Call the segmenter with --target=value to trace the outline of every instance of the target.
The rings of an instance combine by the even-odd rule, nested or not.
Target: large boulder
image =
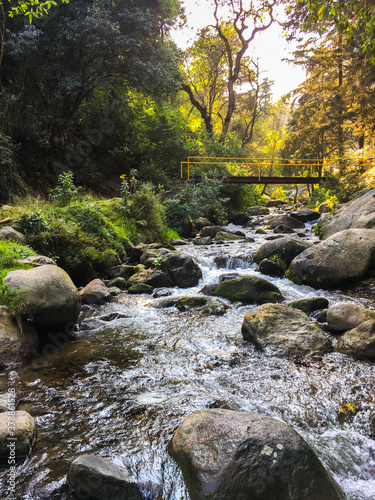
[[[331,331],[340,333],[355,328],[364,322],[375,318],[375,311],[366,308],[352,303],[342,302],[338,302],[329,307],[327,311],[327,321],[329,330]]]
[[[26,313],[31,316],[33,322],[39,326],[51,328],[65,326],[67,323],[76,322],[81,306],[79,295],[75,286],[67,273],[62,269],[54,265],[43,265],[27,270],[22,270],[12,271],[6,275],[4,282],[9,285],[10,289],[22,293],[24,301]]]
[[[14,241],[23,245],[27,245],[27,240],[25,236],[21,233],[13,228],[8,226],[6,226],[0,229],[0,239],[10,240]]]
[[[218,232],[223,231],[223,230],[222,226],[218,226],[217,225],[213,226],[208,226],[201,229],[200,233],[200,237],[205,237],[210,236],[208,237],[214,238]]]
[[[283,299],[281,292],[275,285],[264,279],[254,276],[248,276],[246,277],[231,279],[223,282],[215,289],[215,295],[234,301],[239,301],[247,303],[259,303],[279,301]]]
[[[106,285],[99,279],[94,279],[89,283],[79,292],[82,304],[95,305],[101,305],[112,300],[112,296],[110,291]]]
[[[270,214],[270,210],[268,208],[260,206],[254,206],[252,207],[248,207],[246,210],[247,214],[251,216],[257,216],[268,215]]]
[[[345,282],[363,278],[368,270],[374,266],[375,258],[375,231],[370,229],[349,229],[332,235],[318,244],[310,247],[296,257],[291,263],[286,273],[287,277],[296,284],[303,284],[318,288],[327,288]]]
[[[56,262],[52,259],[46,256],[42,255],[37,255],[33,256],[30,256],[24,259],[19,259],[18,262],[27,265],[37,266],[49,264],[52,265],[56,265]]]
[[[283,304],[265,304],[249,311],[245,317],[242,326],[242,335],[244,339],[254,344],[256,348],[269,354],[283,357],[321,355],[326,353],[332,351],[332,343],[317,324],[313,321],[303,312]]]
[[[244,499],[259,500],[336,500],[345,498],[342,491],[325,469],[311,448],[296,431],[284,423],[268,416],[222,409],[209,409],[195,412],[187,417],[178,428],[168,450],[180,467],[191,500],[213,499],[228,500]]]
[[[295,218],[304,223],[312,221],[319,219],[321,214],[318,212],[314,210],[307,208],[302,208],[289,213],[290,216]]]
[[[272,229],[274,229],[280,225],[288,226],[294,229],[296,229],[305,228],[304,223],[295,218],[291,217],[287,215],[279,215],[275,216],[265,217],[264,222]]]
[[[33,326],[24,322],[21,323],[21,330],[8,309],[4,306],[0,306],[0,364],[4,366],[8,366],[21,361],[25,357],[34,352],[38,344],[38,334]]]
[[[14,460],[18,460],[27,456],[35,439],[36,430],[34,418],[28,413],[24,411],[11,411],[0,413],[0,458],[14,458]]]
[[[168,255],[163,258],[162,269],[174,285],[183,288],[196,286],[202,277],[202,272],[197,263],[189,256],[177,253],[175,254]]]
[[[358,228],[375,229],[375,212],[370,213],[361,217],[353,224],[353,228]]]
[[[371,319],[364,322],[355,328],[344,333],[339,339],[336,348],[337,351],[348,355],[356,359],[367,360],[375,362],[375,319]]]
[[[318,223],[323,237],[327,237],[344,230],[356,227],[356,223],[362,218],[375,212],[375,188],[360,196],[359,196],[350,202],[343,205],[338,209],[336,209],[332,215],[327,215]]]
[[[84,455],[74,460],[71,465],[67,475],[67,481],[69,485],[78,496],[78,498],[89,498],[92,500],[105,500],[109,499],[124,500],[142,500],[142,496],[139,487],[131,478],[128,471],[119,468],[110,461],[98,456],[92,455]]]
[[[250,221],[251,221],[251,216],[248,214],[243,213],[239,213],[234,215],[229,218],[228,223],[231,223],[235,225],[244,226]]]
[[[289,265],[293,259],[305,250],[311,247],[311,243],[305,241],[296,235],[283,237],[279,239],[268,241],[261,246],[253,256],[254,261],[259,264],[263,259],[272,257],[277,255]]]

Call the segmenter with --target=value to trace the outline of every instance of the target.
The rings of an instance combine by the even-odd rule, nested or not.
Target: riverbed
[[[128,468],[147,499],[189,500],[180,471],[168,454],[167,448],[175,430],[184,417],[197,410],[218,407],[264,414],[283,420],[303,436],[346,493],[348,500],[372,500],[375,496],[375,441],[370,438],[370,412],[375,403],[375,372],[373,363],[354,360],[342,354],[332,353],[312,363],[264,356],[242,339],[241,327],[244,316],[254,306],[225,303],[230,307],[222,316],[205,315],[194,309],[179,311],[176,307],[156,308],[158,300],[146,295],[130,295],[122,292],[112,303],[95,308],[85,320],[87,329],[79,329],[73,342],[52,348],[42,362],[2,374],[0,378],[1,390],[5,392],[11,383],[16,389],[20,408],[36,418],[37,440],[31,455],[16,469],[16,499],[73,499],[64,479],[72,461],[82,454],[93,453],[109,459],[118,466]],[[229,225],[228,230],[242,230],[255,241],[243,240],[205,246],[194,246],[191,242],[177,250],[194,257],[202,269],[203,277],[197,287],[186,289],[171,288],[172,296],[197,295],[204,285],[218,282],[220,274],[259,275],[278,285],[287,302],[307,297],[324,296],[332,303],[343,300],[374,308],[375,278],[338,290],[324,291],[296,285],[284,278],[272,278],[259,274],[251,256],[272,232],[256,235],[254,230]],[[4,468],[0,493],[6,498],[6,472]],[[303,232],[306,239],[315,239],[308,224]]]

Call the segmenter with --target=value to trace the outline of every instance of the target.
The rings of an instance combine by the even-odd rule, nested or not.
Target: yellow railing
[[[202,157],[192,156],[181,162],[181,179],[184,179],[184,168],[187,168],[187,179],[190,179],[191,166],[196,165],[225,165],[231,167],[235,165],[239,167],[245,173],[242,175],[250,176],[250,169],[252,170],[252,174],[254,174],[254,166],[256,169],[256,174],[260,181],[262,174],[262,169],[265,167],[281,167],[285,166],[294,167],[308,167],[310,175],[310,177],[313,177],[313,171],[314,167],[318,167],[322,170],[333,164],[333,160],[311,159],[305,159],[255,158],[239,158],[217,157]]]

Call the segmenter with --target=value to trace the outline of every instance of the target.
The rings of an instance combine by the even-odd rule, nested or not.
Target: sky
[[[282,35],[282,29],[277,23],[273,23],[266,31],[257,34],[247,54],[259,59],[262,76],[274,81],[274,85],[272,89],[273,97],[275,103],[281,96],[298,87],[305,79],[305,73],[303,68],[281,60],[285,58],[292,58],[292,53],[295,48],[293,44],[287,42]],[[209,0],[182,0],[185,7],[185,13],[187,17],[187,26],[182,30],[172,32],[172,37],[180,48],[185,49],[191,45],[198,30],[210,24],[213,24],[214,19],[212,13],[213,11]]]

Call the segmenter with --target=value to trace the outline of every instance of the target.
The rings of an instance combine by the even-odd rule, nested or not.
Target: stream
[[[231,307],[223,316],[204,315],[198,310],[179,311],[176,307],[158,308],[153,306],[159,300],[146,295],[129,295],[123,292],[112,303],[96,308],[86,320],[89,330],[79,330],[74,341],[60,349],[55,348],[43,363],[36,363],[0,375],[0,390],[5,393],[10,384],[16,388],[19,410],[28,411],[36,420],[37,440],[30,456],[16,467],[16,499],[73,499],[65,480],[71,461],[83,454],[92,453],[109,459],[119,467],[127,467],[147,499],[189,500],[181,473],[166,450],[176,428],[186,416],[197,410],[219,407],[264,414],[283,420],[301,434],[346,493],[348,500],[373,500],[375,496],[375,441],[370,438],[370,412],[374,405],[375,364],[354,360],[342,354],[332,353],[315,363],[297,364],[292,360],[266,356],[256,351],[252,345],[242,339],[241,327],[244,316],[252,306],[226,303]],[[272,232],[256,235],[254,230],[229,225],[228,230],[240,230],[254,238],[254,242],[243,240],[208,246],[181,245],[177,251],[193,256],[202,269],[203,277],[198,286],[190,289],[171,289],[173,296],[197,295],[204,285],[218,282],[220,274],[259,275],[251,256]],[[287,301],[323,295],[332,303],[345,300],[374,309],[375,278],[346,288],[324,291],[296,285],[284,278],[273,278],[261,275],[279,287]],[[1,470],[0,497],[6,498],[6,470]],[[306,224],[305,237],[314,241],[310,226]],[[218,268],[214,261],[220,256],[226,268]]]

